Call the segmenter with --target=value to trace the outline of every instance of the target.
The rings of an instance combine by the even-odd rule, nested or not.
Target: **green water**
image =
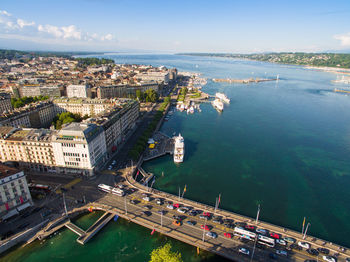
[[[184,197],[214,205],[217,196],[221,193],[221,208],[231,210],[255,218],[257,204],[261,204],[260,219],[300,231],[304,215],[311,224],[309,230],[310,234],[350,247],[350,195],[349,191],[350,181],[350,96],[333,93],[334,88],[348,88],[347,86],[335,85],[330,81],[336,79],[336,75],[328,73],[306,70],[300,67],[237,60],[169,55],[116,55],[106,57],[115,59],[117,63],[132,63],[173,66],[184,71],[194,71],[202,73],[206,78],[227,78],[274,77],[280,75],[280,83],[270,82],[247,85],[239,84],[231,85],[209,81],[203,89],[206,93],[224,92],[231,100],[231,104],[225,107],[223,114],[218,114],[210,104],[201,104],[202,112],[193,115],[177,112],[162,127],[162,131],[170,135],[181,132],[185,139],[186,154],[184,163],[175,166],[171,157],[167,156],[145,163],[143,167],[157,176],[155,187],[177,195],[179,187],[188,186]],[[77,244],[75,234],[65,230],[43,243],[35,243],[25,248],[13,250],[1,259],[5,261],[94,261],[101,259],[108,261],[148,261],[151,250],[169,241],[173,243],[174,249],[181,252],[186,261],[220,260],[215,255],[209,258],[197,256],[195,248],[156,234],[151,236],[149,230],[122,220],[110,223],[85,246]],[[88,227],[97,217],[93,214],[88,214],[77,221],[83,227]]]

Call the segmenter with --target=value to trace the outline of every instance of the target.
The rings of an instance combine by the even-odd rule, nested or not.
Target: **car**
[[[211,213],[209,212],[203,212],[202,215],[207,217],[211,217]]]
[[[287,242],[292,244],[296,242],[296,239],[295,239],[291,237],[284,237],[283,240],[285,240]]]
[[[209,237],[213,238],[217,238],[218,237],[216,233],[212,232],[208,232],[205,234]]]
[[[197,214],[198,213],[194,210],[192,210],[188,212],[188,215],[191,216],[196,216]]]
[[[238,252],[244,254],[245,255],[249,255],[250,253],[250,251],[246,248],[240,247],[242,248],[239,248]]]
[[[169,204],[165,207],[172,210],[174,209],[174,206],[171,204]]]
[[[185,208],[178,208],[177,210],[178,212],[183,214],[187,212],[188,210]]]
[[[125,188],[125,185],[121,184],[118,184],[117,187],[121,189]]]
[[[324,256],[322,257],[324,261],[331,262],[337,262],[336,258],[335,258],[331,256]]]
[[[319,255],[319,251],[318,251],[315,249],[311,248],[306,250],[310,255],[317,256]]]
[[[143,215],[144,214],[147,216],[151,216],[153,214],[149,211],[143,211]]]
[[[108,170],[112,170],[112,168],[114,167],[110,166],[109,165]]]
[[[229,223],[225,223],[224,226],[228,228],[233,228],[234,226],[233,225]]]
[[[328,255],[329,254],[329,250],[325,248],[317,248],[318,251],[323,254]]]
[[[233,220],[231,219],[226,219],[228,218],[224,219],[223,218],[223,222],[227,224],[232,224],[233,222]]]
[[[212,222],[214,223],[221,224],[224,222],[220,219],[213,219]]]
[[[283,256],[286,256],[287,258],[288,254],[287,251],[283,250],[276,250],[276,254]]]
[[[182,220],[180,216],[174,215],[171,217],[176,220]]]
[[[132,204],[138,204],[139,201],[137,200],[131,199],[130,202]]]
[[[268,231],[265,229],[258,228],[257,227],[256,232],[263,235],[267,235]]]
[[[208,221],[208,217],[203,215],[202,213],[199,217],[201,219],[207,219]]]
[[[350,258],[349,257],[345,259],[346,262],[350,262]]]
[[[211,228],[207,225],[201,225],[201,229],[203,229],[207,231],[211,230],[209,229]]]
[[[160,199],[156,199],[156,204],[161,205],[163,204],[163,201]]]
[[[281,239],[276,239],[276,243],[280,245],[285,246],[287,245],[287,242],[285,240]]]
[[[180,206],[180,204],[176,203],[174,204],[173,205],[174,208],[179,208]]]
[[[147,210],[149,210],[153,207],[150,205],[144,205],[143,208]]]
[[[309,249],[310,248],[310,244],[306,242],[299,241],[298,243],[298,247],[299,246],[303,248]]]
[[[291,249],[295,249],[301,251],[299,250],[303,250],[301,249],[303,248],[298,245],[294,243],[289,246]]]
[[[151,200],[150,197],[146,196],[142,198],[143,200],[149,202]]]
[[[181,226],[182,222],[179,220],[174,220],[173,223],[173,225],[180,226]]]
[[[158,210],[157,213],[163,215],[167,214],[166,213],[166,211],[162,210]]]
[[[280,237],[280,235],[276,233],[270,232],[270,237],[274,238],[275,239],[279,239]]]
[[[246,223],[244,222],[235,222],[234,224],[237,226],[241,227],[245,227]]]
[[[186,221],[187,224],[193,226],[197,223],[194,221]]]
[[[252,231],[255,231],[256,228],[257,227],[253,226],[247,224],[245,227],[245,229]]]
[[[227,238],[232,238],[233,235],[230,233],[226,233],[225,231],[224,236]]]

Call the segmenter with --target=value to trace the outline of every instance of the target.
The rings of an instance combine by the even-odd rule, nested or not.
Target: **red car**
[[[246,229],[255,231],[255,226],[247,225],[245,227]]]
[[[173,205],[175,208],[179,208],[180,206],[180,204],[176,203],[177,204],[173,204]]]
[[[230,233],[224,233],[224,236],[228,238],[232,238],[232,234]]]
[[[276,239],[280,239],[280,235],[272,232],[270,234],[271,237]]]
[[[211,215],[211,213],[207,212],[203,212],[203,216],[205,216],[210,217]]]
[[[207,231],[208,231],[211,229],[207,226],[209,225],[201,225],[201,229],[203,229]]]

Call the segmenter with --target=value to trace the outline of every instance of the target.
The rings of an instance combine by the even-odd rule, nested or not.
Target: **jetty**
[[[153,139],[154,139],[154,143],[149,144],[149,146],[144,153],[143,157],[143,161],[147,161],[163,156],[167,154],[173,154],[174,150],[174,139],[159,131],[154,134]]]
[[[258,78],[240,79],[232,79],[228,78],[224,79],[217,78],[213,78],[212,81],[215,82],[233,83],[240,83],[244,84],[255,83],[271,81],[277,81],[280,79],[276,78],[271,78],[273,79],[267,78]]]

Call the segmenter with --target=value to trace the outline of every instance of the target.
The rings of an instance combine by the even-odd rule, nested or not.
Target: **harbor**
[[[226,83],[239,83],[244,84],[255,83],[264,82],[273,81],[277,81],[279,80],[278,76],[277,78],[255,78],[243,79],[239,79],[221,78],[213,78],[212,80],[213,82]]]

